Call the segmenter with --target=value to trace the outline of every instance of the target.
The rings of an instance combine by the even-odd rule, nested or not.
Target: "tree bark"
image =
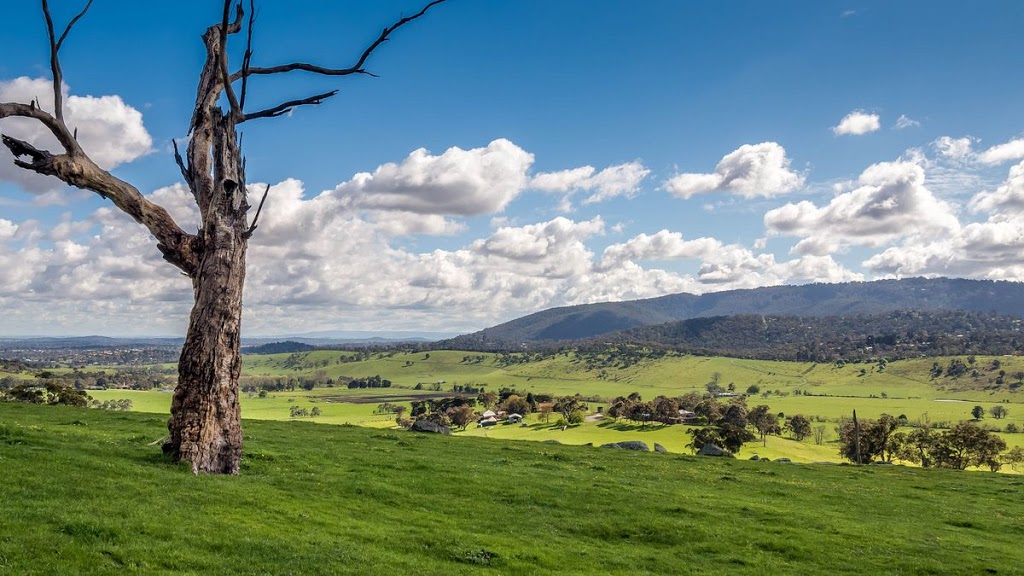
[[[241,368],[240,348],[242,294],[245,272],[246,241],[240,234],[226,233],[213,240],[214,246],[207,245],[197,274],[193,281],[195,300],[185,341],[179,362],[179,378],[174,394],[168,426],[170,437],[163,450],[176,458],[190,463],[194,472],[238,474],[242,452],[242,437],[238,382]]]

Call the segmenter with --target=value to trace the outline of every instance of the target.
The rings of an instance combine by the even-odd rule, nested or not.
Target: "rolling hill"
[[[598,303],[549,309],[476,332],[440,342],[441,347],[472,350],[500,350],[514,348],[531,343],[579,340],[628,329],[696,318],[750,314],[807,317],[874,315],[903,310],[991,312],[1007,316],[1024,317],[1024,283],[943,278],[935,279],[915,278],[911,279],[835,284],[814,284],[798,286],[781,286],[727,291],[698,295],[684,293],[643,300]]]

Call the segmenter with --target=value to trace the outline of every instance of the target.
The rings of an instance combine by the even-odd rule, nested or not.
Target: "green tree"
[[[531,408],[529,403],[526,398],[518,395],[510,395],[501,405],[501,409],[510,414],[515,413],[522,415],[526,415],[531,413]]]
[[[1019,447],[1018,445],[1001,456],[1002,463],[1010,466],[1015,471],[1019,471],[1022,465],[1024,465],[1024,448]]]
[[[801,415],[795,415],[788,419],[785,427],[792,437],[798,441],[802,441],[812,434],[812,426],[810,420]]]
[[[466,403],[462,405],[450,408],[446,411],[452,425],[457,426],[464,430],[468,427],[468,425],[476,419],[477,415],[474,409]]]
[[[570,424],[582,422],[582,417],[579,418],[579,422],[573,422],[578,418],[576,413],[583,414],[588,408],[587,404],[583,402],[582,397],[578,394],[574,396],[565,396],[557,398],[554,404],[554,410],[562,415],[563,418]]]
[[[975,420],[979,420],[984,417],[985,411],[983,407],[979,405],[975,405],[971,410],[971,414]]]
[[[770,410],[769,406],[765,405],[759,405],[747,413],[747,421],[757,430],[764,445],[766,445],[766,437],[770,434],[777,434],[781,433],[777,415]]]
[[[990,408],[989,413],[996,419],[1000,419],[1005,418],[1008,414],[1008,410],[1005,406],[997,405]]]
[[[970,466],[987,466],[993,471],[997,471],[1001,465],[999,458],[999,453],[1006,449],[1006,443],[996,435],[969,422],[962,422],[939,436],[937,441],[933,448],[933,456],[937,466],[958,469],[964,469]]]

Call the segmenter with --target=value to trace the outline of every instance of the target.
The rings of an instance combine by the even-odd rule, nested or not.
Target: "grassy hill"
[[[246,455],[240,477],[194,477],[185,467],[165,462],[155,444],[165,433],[162,416],[0,403],[0,573],[11,574],[558,574],[981,573],[1019,573],[1023,559],[1021,477],[977,472],[709,460],[692,457],[474,438],[430,436],[362,428],[261,421],[245,421]]]

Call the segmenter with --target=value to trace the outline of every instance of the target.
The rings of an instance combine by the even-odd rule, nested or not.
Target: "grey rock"
[[[663,446],[658,443],[654,443],[654,451],[658,453],[662,453],[666,454],[670,452]]]
[[[698,456],[705,456],[728,457],[735,458],[735,456],[730,452],[714,444],[707,443],[697,453]]]
[[[611,443],[601,445],[602,448],[609,448],[639,451],[649,451],[650,449],[647,444],[641,441],[621,441],[623,442]]]
[[[791,459],[783,457],[781,458],[777,458],[774,462],[781,463],[792,463]]]
[[[426,420],[416,420],[409,429],[412,431],[427,433],[437,433],[447,435],[451,434],[451,428]]]

